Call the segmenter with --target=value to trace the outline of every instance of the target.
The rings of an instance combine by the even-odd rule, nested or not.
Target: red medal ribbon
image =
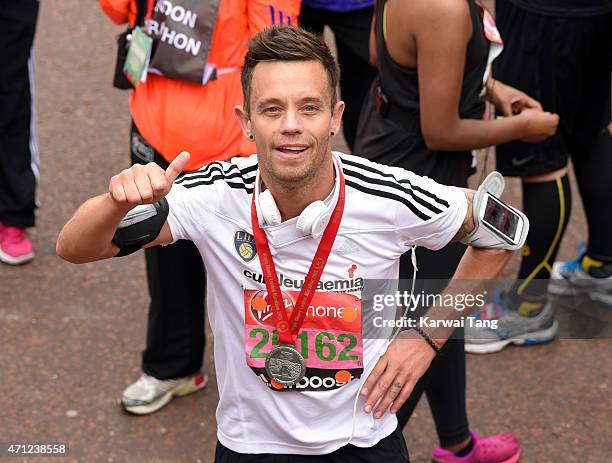
[[[253,196],[251,210],[252,227],[256,246],[267,290],[280,343],[294,345],[297,336],[306,316],[307,309],[313,297],[329,256],[339,228],[343,213],[345,201],[345,183],[341,168],[338,168],[339,180],[339,193],[337,203],[324,232],[300,292],[290,320],[287,315],[280,286],[265,231],[259,226],[255,202],[255,192]]]

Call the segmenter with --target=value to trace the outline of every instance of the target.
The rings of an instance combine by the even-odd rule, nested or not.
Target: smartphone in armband
[[[497,198],[490,193],[486,193],[486,198],[479,212],[479,219],[482,224],[509,244],[515,246],[521,242],[523,228],[525,224],[522,216],[516,213],[514,209]]]
[[[473,198],[473,206],[474,230],[467,236],[461,240],[462,243],[481,248],[516,250],[522,247],[526,240],[529,229],[529,220],[525,214],[504,202],[499,198],[503,192],[505,183],[503,178],[499,172],[493,171],[485,179],[478,189]]]

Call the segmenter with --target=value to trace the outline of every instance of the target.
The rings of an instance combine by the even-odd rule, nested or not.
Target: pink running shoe
[[[24,228],[4,226],[0,223],[0,261],[10,265],[17,265],[26,263],[32,261],[34,257],[32,244]]]
[[[512,434],[506,433],[482,438],[472,431],[469,431],[475,444],[472,450],[467,456],[459,457],[453,453],[443,449],[439,446],[435,446],[432,452],[432,459],[433,463],[514,463],[519,460],[521,452],[520,443],[517,437]]]

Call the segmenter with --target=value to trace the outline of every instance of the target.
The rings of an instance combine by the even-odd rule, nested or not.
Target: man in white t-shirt
[[[165,171],[155,164],[133,166],[110,179],[109,193],[87,200],[64,227],[57,242],[58,255],[76,264],[127,254],[143,247],[168,244],[180,239],[192,240],[200,251],[208,273],[208,315],[215,338],[214,352],[220,400],[217,411],[218,437],[216,460],[220,462],[255,461],[247,454],[259,454],[258,462],[278,461],[277,455],[291,455],[290,461],[326,461],[408,462],[408,452],[394,416],[451,331],[442,329],[430,333],[407,330],[391,343],[383,336],[367,332],[374,315],[362,299],[365,281],[397,280],[399,257],[412,246],[420,245],[436,250],[471,233],[474,225],[470,191],[442,185],[399,168],[380,165],[355,156],[332,152],[330,138],[339,130],[344,104],[335,96],[339,70],[329,50],[318,37],[296,28],[274,27],[252,38],[242,74],[245,107],[235,108],[246,137],[256,141],[257,155],[214,163],[176,179],[190,157],[186,152],[178,156]],[[491,278],[499,274],[510,254],[506,252],[469,249],[458,271],[458,277]]]

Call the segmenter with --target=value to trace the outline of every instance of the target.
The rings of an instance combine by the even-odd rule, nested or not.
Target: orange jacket
[[[192,156],[186,170],[194,170],[205,164],[217,160],[224,160],[236,155],[246,156],[255,152],[254,143],[246,140],[233,113],[234,106],[243,103],[239,69],[242,65],[248,39],[271,24],[287,23],[289,17],[292,24],[296,25],[300,7],[300,0],[221,0],[208,60],[218,68],[237,68],[204,85],[175,80],[152,74],[133,91],[130,100],[130,108],[133,120],[143,137],[170,162],[183,150],[189,151]],[[136,15],[136,0],[98,0],[107,17],[117,24],[134,23]],[[155,0],[149,0],[149,17]]]

